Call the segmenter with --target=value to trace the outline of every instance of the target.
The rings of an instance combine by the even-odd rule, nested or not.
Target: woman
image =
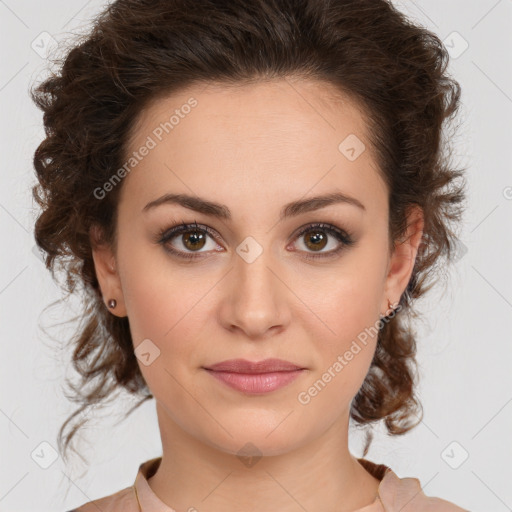
[[[91,32],[67,54],[61,70],[34,90],[33,99],[43,111],[47,136],[35,153],[34,163],[39,181],[33,192],[42,209],[34,232],[49,269],[61,262],[70,294],[83,285],[84,323],[77,332],[73,363],[88,390],[74,389],[83,406],[60,428],[59,443],[69,421],[119,388],[155,400],[164,454],[141,464],[134,485],[76,508],[80,511],[229,511],[233,510],[464,511],[446,500],[425,496],[417,478],[399,478],[388,466],[353,456],[348,449],[349,419],[369,428],[382,419],[390,435],[402,435],[418,424],[421,407],[416,397],[414,373],[416,338],[408,320],[415,315],[412,304],[434,284],[434,269],[443,256],[449,262],[457,241],[451,224],[460,220],[464,197],[463,173],[450,165],[441,135],[444,124],[458,110],[460,86],[446,75],[447,55],[437,36],[413,24],[385,0],[155,0],[119,0],[104,9]],[[64,454],[78,426],[65,437]],[[369,429],[363,458],[372,438]]]

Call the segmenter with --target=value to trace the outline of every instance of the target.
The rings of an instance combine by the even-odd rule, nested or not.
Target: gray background
[[[400,9],[439,35],[451,52],[450,71],[463,88],[462,125],[454,142],[460,165],[468,167],[469,206],[461,236],[462,248],[455,273],[420,305],[429,321],[418,325],[419,342],[420,394],[424,409],[424,421],[409,434],[393,439],[378,431],[367,459],[390,465],[400,477],[419,477],[425,494],[442,497],[474,511],[497,512],[512,510],[511,464],[512,456],[512,380],[511,373],[512,265],[512,196],[511,147],[512,79],[510,56],[512,45],[512,0],[450,1],[420,0],[395,2]],[[63,511],[131,485],[141,462],[162,454],[154,401],[145,404],[119,425],[123,412],[136,402],[121,394],[115,407],[99,413],[78,449],[88,457],[92,471],[78,461],[66,467],[61,458],[52,459],[58,428],[73,409],[61,390],[64,377],[73,375],[59,340],[67,340],[73,329],[68,325],[52,327],[80,311],[75,300],[43,312],[46,305],[62,296],[34,249],[33,228],[35,213],[30,188],[34,182],[32,155],[43,136],[42,117],[27,95],[30,84],[46,75],[46,53],[53,39],[60,41],[87,29],[87,21],[105,5],[105,1],[0,1],[0,29],[2,64],[0,68],[1,141],[0,206],[1,265],[0,270],[0,334],[2,342],[0,412],[0,511]],[[361,437],[351,439],[351,452],[360,457]]]

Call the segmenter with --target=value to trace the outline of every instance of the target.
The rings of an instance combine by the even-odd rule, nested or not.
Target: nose
[[[279,267],[271,256],[269,251],[264,251],[252,261],[237,255],[234,259],[234,266],[227,277],[227,284],[223,292],[224,295],[220,311],[220,319],[224,327],[231,331],[241,331],[249,339],[265,339],[284,330],[289,323],[290,317],[289,301],[292,294],[286,285],[286,279]]]

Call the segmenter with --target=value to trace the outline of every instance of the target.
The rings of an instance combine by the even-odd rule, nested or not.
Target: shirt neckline
[[[160,499],[153,491],[149,485],[148,480],[155,474],[159,467],[162,460],[162,455],[144,462],[140,464],[139,469],[132,487],[136,490],[138,498],[144,512],[176,512],[175,510],[164,503]],[[394,473],[389,467],[383,464],[378,464],[363,458],[357,458],[358,461],[369,473],[380,481],[375,500],[370,504],[360,509],[361,512],[371,511],[376,510],[375,506],[380,503],[380,489],[385,476],[389,473]]]

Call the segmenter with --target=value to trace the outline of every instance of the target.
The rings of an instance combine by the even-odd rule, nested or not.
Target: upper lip
[[[305,368],[284,360],[272,358],[254,362],[243,359],[233,359],[224,361],[205,367],[205,369],[215,371],[222,371],[236,373],[254,374],[275,372],[301,370]]]

